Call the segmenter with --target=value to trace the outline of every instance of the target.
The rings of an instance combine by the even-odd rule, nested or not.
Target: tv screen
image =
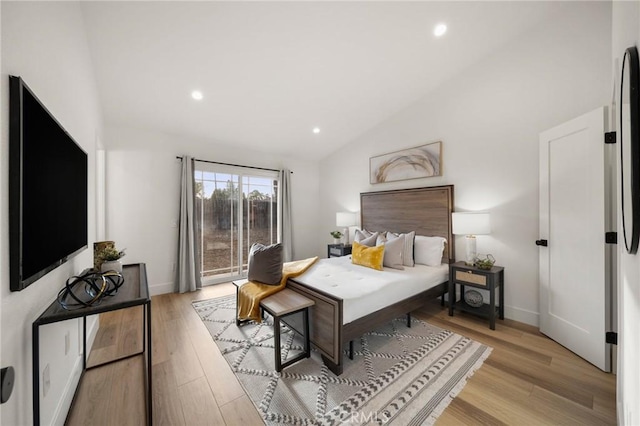
[[[10,270],[10,287],[13,292],[23,289],[86,248],[88,244],[87,229],[87,155],[37,98],[20,77],[10,76],[9,171]]]

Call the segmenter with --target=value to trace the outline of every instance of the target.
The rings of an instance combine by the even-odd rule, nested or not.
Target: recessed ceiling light
[[[199,90],[194,90],[191,94],[192,98],[196,100],[201,100],[203,99],[203,95],[202,92],[198,91]]]
[[[316,127],[313,128],[313,133],[316,134],[320,133],[320,128]]]
[[[446,33],[447,29],[447,28],[446,24],[442,23],[438,24],[437,24],[434,29],[434,34],[436,37],[440,37]]]

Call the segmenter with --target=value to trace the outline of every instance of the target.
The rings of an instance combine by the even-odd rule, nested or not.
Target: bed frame
[[[417,235],[442,236],[448,240],[442,257],[444,263],[451,263],[455,257],[454,244],[451,223],[451,214],[453,210],[454,189],[453,185],[362,193],[360,195],[362,228],[372,231],[416,232]],[[404,315],[422,306],[429,299],[441,296],[447,291],[447,281],[425,291],[351,322],[343,325],[343,300],[290,279],[286,286],[314,300],[315,304],[310,310],[310,341],[320,352],[326,366],[338,376],[343,372],[344,349],[349,342],[397,317]]]

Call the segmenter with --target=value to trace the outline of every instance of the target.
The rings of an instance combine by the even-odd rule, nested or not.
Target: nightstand
[[[352,253],[352,246],[351,244],[347,245],[341,244],[329,244],[328,247],[328,256],[326,257],[339,257],[349,255]]]
[[[489,319],[491,329],[495,331],[495,324],[496,314],[500,319],[504,319],[504,268],[499,266],[494,266],[489,270],[484,270],[468,265],[464,262],[457,262],[450,265],[449,272],[448,297],[449,297],[449,316],[453,316],[454,309],[478,315]],[[490,302],[479,307],[472,307],[464,301],[465,287],[470,287],[483,289],[489,291],[490,298]],[[461,293],[461,300],[457,302],[457,297],[456,284],[460,285]],[[499,290],[499,306],[496,306],[496,291]]]

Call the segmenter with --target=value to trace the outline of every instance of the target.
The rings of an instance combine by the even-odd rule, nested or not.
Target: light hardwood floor
[[[536,328],[509,320],[497,321],[496,331],[489,330],[487,320],[461,313],[449,318],[447,310],[434,301],[415,313],[415,316],[493,347],[492,353],[438,420],[439,425],[491,424],[532,425],[541,424],[612,425],[616,423],[615,402],[615,376],[604,373],[538,332]],[[152,299],[153,355],[153,412],[155,425],[253,425],[262,423],[261,418],[212,340],[207,330],[192,307],[190,302],[234,293],[235,289],[230,283],[205,288],[197,293],[157,295]],[[67,425],[143,425],[145,418],[142,356],[87,371],[67,419]],[[140,350],[142,341],[141,308],[137,307],[101,315],[101,326],[89,360],[90,364]]]

